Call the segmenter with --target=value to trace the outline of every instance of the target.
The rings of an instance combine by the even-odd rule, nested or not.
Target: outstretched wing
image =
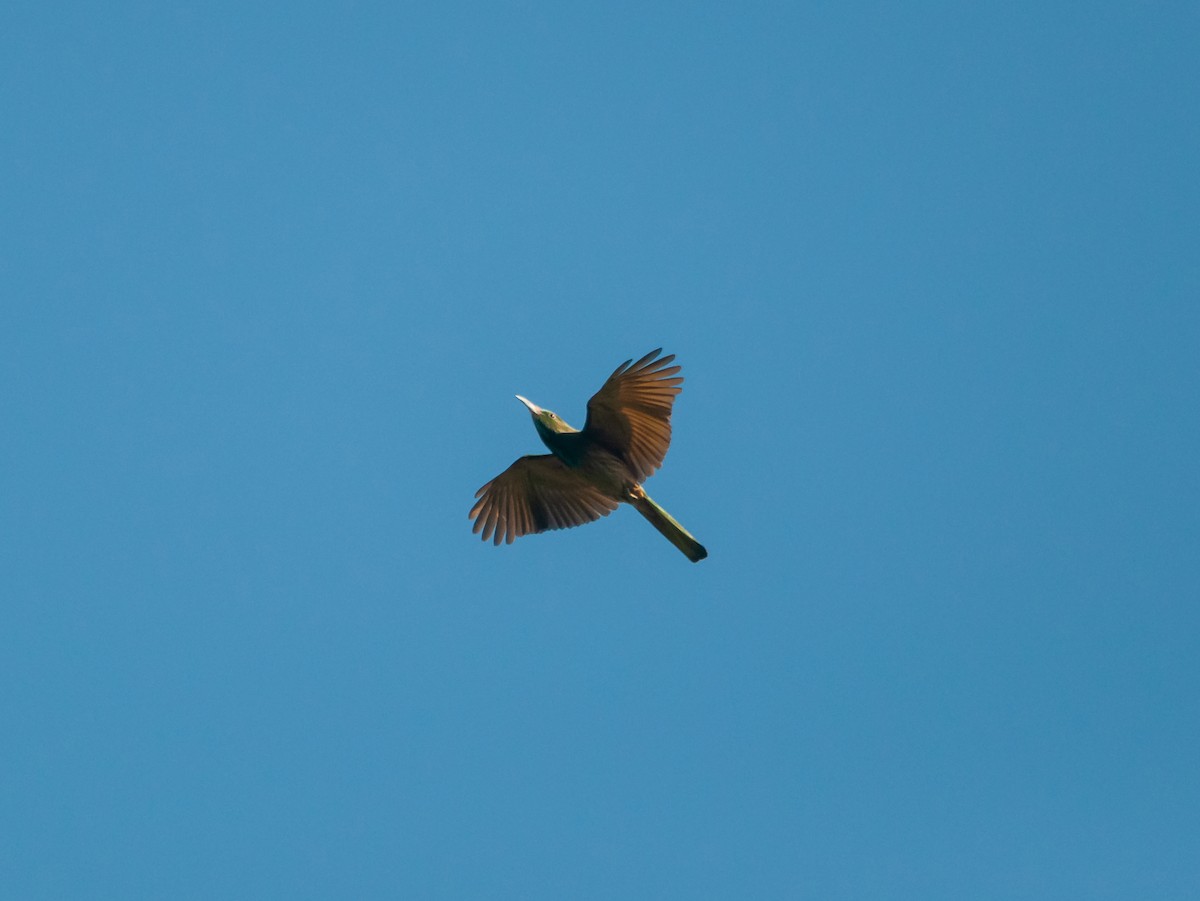
[[[498,545],[524,535],[585,524],[608,514],[618,506],[618,502],[602,494],[581,476],[552,455],[528,455],[520,458],[507,469],[476,492],[477,501],[468,515],[474,519],[473,533],[481,533],[484,542],[491,538]]]
[[[583,434],[622,459],[640,482],[650,476],[662,463],[671,439],[670,417],[674,400],[684,379],[676,375],[682,367],[669,365],[674,359],[674,354],[655,359],[662,352],[660,347],[635,362],[627,361],[615,370],[588,403],[588,412]]]

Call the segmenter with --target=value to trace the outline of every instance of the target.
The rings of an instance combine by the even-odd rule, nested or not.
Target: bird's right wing
[[[481,533],[484,542],[491,538],[498,545],[524,535],[585,524],[609,514],[619,503],[601,493],[581,476],[552,455],[528,455],[520,458],[507,469],[476,492],[477,501],[468,515],[474,519],[473,533]]]

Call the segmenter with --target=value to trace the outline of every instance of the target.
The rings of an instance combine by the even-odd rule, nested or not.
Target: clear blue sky
[[[356,4],[10,4],[0,21],[0,893],[7,898],[974,898],[1194,899],[1200,895],[1200,16],[1194,3]],[[710,559],[692,566],[628,507],[596,524],[492,548],[470,533],[474,489],[539,443],[516,392],[582,423],[585,401],[617,363],[662,344],[685,366],[672,450],[648,490],[708,546]]]

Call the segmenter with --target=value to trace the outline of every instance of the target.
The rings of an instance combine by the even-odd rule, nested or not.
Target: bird
[[[536,432],[551,453],[523,456],[477,491],[468,517],[474,520],[473,532],[497,545],[513,542],[516,537],[585,524],[606,516],[624,502],[633,507],[693,563],[707,558],[707,551],[683,526],[647,495],[641,484],[661,466],[670,442],[672,405],[681,388],[680,365],[671,365],[676,355],[661,356],[661,347],[635,361],[627,360],[617,367],[587,403],[587,415],[583,430],[576,430],[554,413],[517,394],[516,398],[529,410]]]

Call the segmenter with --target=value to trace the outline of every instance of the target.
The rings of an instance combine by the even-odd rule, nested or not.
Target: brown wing
[[[491,538],[498,545],[524,535],[585,524],[608,514],[618,506],[618,502],[603,495],[583,478],[552,455],[528,455],[518,459],[506,470],[476,492],[477,501],[468,515],[475,520],[472,532],[481,533],[484,542]]]
[[[659,468],[666,454],[671,438],[670,416],[675,398],[681,391],[680,365],[670,366],[674,354],[655,359],[661,351],[659,347],[636,362],[627,361],[615,370],[602,387],[588,402],[588,413],[583,435],[597,442],[622,459],[641,482]]]

